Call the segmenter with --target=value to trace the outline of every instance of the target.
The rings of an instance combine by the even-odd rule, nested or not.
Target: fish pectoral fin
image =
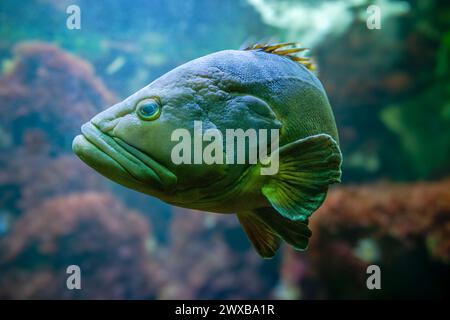
[[[271,258],[274,256],[280,245],[280,239],[276,233],[270,228],[261,220],[256,217],[254,213],[250,211],[242,212],[236,214],[238,219],[246,234],[251,243],[260,256],[264,258]]]
[[[323,202],[326,196],[329,184],[340,182],[341,176],[341,168],[342,157],[339,147],[334,139],[327,134],[319,134],[295,141],[283,146],[278,150],[279,164],[279,169],[277,174],[268,177],[267,181],[262,188],[262,192],[273,207],[283,216],[291,220],[295,220],[305,221]]]
[[[269,207],[267,208],[260,208],[255,210],[254,214],[259,220],[265,224],[276,234],[287,243],[297,250],[306,250],[308,246],[309,240],[312,234],[308,226],[308,220],[302,221],[294,221],[284,217],[279,214],[275,209]]]

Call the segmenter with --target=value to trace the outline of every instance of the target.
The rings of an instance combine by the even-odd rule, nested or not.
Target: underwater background
[[[450,295],[450,3],[443,0],[308,0],[150,0],[107,1],[45,0],[27,1],[1,0],[0,8],[0,299],[270,299],[321,299],[436,298]],[[296,41],[309,48],[334,111],[339,131],[343,156],[343,182],[331,189],[325,203],[311,218],[312,237],[309,250],[298,253],[285,246],[273,260],[262,260],[252,249],[236,217],[205,214],[167,205],[158,200],[114,184],[82,163],[72,152],[71,143],[83,123],[102,110],[126,97],[178,65],[214,51],[238,48],[248,43]],[[75,264],[81,267],[82,290],[68,290],[66,268]],[[382,290],[368,290],[366,267],[373,264],[380,266]],[[74,3],[81,9],[81,29],[68,30],[66,8]],[[366,22],[371,3],[381,7],[381,29],[368,29]]]

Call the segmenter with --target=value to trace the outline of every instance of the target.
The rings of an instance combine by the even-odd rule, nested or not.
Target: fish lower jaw
[[[164,195],[156,188],[135,178],[125,167],[101,150],[83,135],[79,135],[74,138],[72,145],[72,148],[75,154],[85,163],[99,173],[107,178],[128,188],[147,194],[160,198]]]
[[[113,138],[99,130],[96,126],[89,122],[82,126],[81,130],[84,137],[96,149],[95,156],[100,152],[114,161],[133,178],[142,183],[157,189],[161,188],[162,183],[158,175],[154,170],[128,151]]]

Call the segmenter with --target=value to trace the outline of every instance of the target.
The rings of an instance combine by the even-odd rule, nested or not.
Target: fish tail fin
[[[241,212],[237,214],[238,218],[250,241],[257,252],[264,258],[270,258],[274,256],[280,245],[280,240],[283,240],[297,250],[306,250],[311,232],[308,227],[308,221],[294,221],[283,217],[272,208],[263,208],[252,211]]]

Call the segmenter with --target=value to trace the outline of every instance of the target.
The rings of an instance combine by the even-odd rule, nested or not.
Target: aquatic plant
[[[448,99],[448,72],[446,72],[448,44],[445,40],[446,17],[449,11],[448,4],[438,1],[431,1],[424,3],[410,4],[410,10],[408,14],[398,16],[394,19],[386,19],[382,24],[382,30],[368,30],[364,19],[356,19],[344,34],[336,37],[329,37],[314,48],[313,55],[319,66],[320,76],[328,93],[339,125],[342,150],[345,156],[343,181],[371,181],[381,178],[387,178],[395,180],[412,180],[441,177],[449,173],[448,162],[449,125],[445,112]]]

